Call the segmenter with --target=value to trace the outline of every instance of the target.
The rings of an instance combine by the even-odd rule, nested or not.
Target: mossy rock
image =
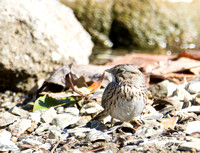
[[[96,45],[106,47],[112,47],[112,43],[109,38],[109,36],[112,20],[112,14],[113,0],[105,0],[101,1],[97,0],[76,0],[72,1],[68,0],[60,0],[62,3],[72,8],[73,9],[76,16],[81,23],[84,27],[92,36],[93,41]]]
[[[186,44],[193,43],[196,39],[198,32],[190,16],[188,16],[186,8],[182,3],[173,3],[165,2],[158,0],[116,0],[114,4],[114,13],[115,19],[114,17],[111,34],[111,39],[113,43],[117,45],[122,46],[140,49],[145,49],[166,48],[171,49],[169,48],[174,48],[186,45]]]
[[[166,48],[173,51],[188,48],[195,46],[191,44],[197,44],[200,27],[199,18],[198,14],[200,13],[199,7],[200,5],[200,0],[195,0],[191,3],[187,3],[183,2],[176,3],[158,0],[105,0],[101,1],[95,0],[76,0],[72,1],[68,0],[60,0],[65,4],[73,9],[77,17],[87,31],[91,34],[96,45],[111,47],[113,42],[114,47],[121,47],[137,49],[148,50],[153,50],[161,48]]]

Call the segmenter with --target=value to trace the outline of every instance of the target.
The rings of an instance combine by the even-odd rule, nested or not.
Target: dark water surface
[[[92,55],[90,57],[90,64],[101,65],[102,65],[114,59],[119,56],[123,56],[127,54],[136,53],[154,54],[159,54],[168,55],[172,55],[170,54],[176,55],[182,51],[183,50],[177,50],[172,52],[172,51],[165,49],[159,49],[151,51],[145,50],[147,51],[142,50],[138,50],[124,49],[94,49]]]

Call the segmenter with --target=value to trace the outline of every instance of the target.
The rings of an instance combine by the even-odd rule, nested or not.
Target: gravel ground
[[[43,110],[32,111],[34,100],[22,93],[17,93],[10,91],[5,91],[4,93],[0,93],[0,128],[0,151],[5,152],[9,151],[14,153],[19,152],[27,153],[32,152],[68,152],[72,153],[85,152],[100,152],[104,153],[119,152],[200,152],[200,82],[195,80],[178,85],[177,85],[165,80],[149,88],[149,100],[143,114],[135,120],[141,124],[139,127],[134,120],[129,123],[122,123],[116,120],[113,127],[110,126],[110,117],[106,118],[103,122],[96,121],[90,122],[92,117],[103,109],[100,105],[100,100],[103,90],[100,90],[92,95],[93,100],[87,101],[82,99],[75,103],[65,106],[58,106]]]

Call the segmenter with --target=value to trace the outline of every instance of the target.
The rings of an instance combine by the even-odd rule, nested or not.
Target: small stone
[[[107,141],[111,141],[112,139],[113,138],[109,135],[103,132],[96,130],[92,130],[86,137],[86,141],[94,142],[95,141],[102,140]]]
[[[9,130],[11,131],[12,135],[17,136],[21,135],[23,133],[29,128],[31,127],[31,120],[25,119],[20,119],[22,120],[17,120],[16,122],[9,126]]]
[[[34,146],[41,146],[42,144],[43,143],[37,140],[28,138],[29,139],[23,139],[22,142],[24,144],[26,144]]]
[[[68,130],[68,132],[71,136],[75,136],[77,138],[83,138],[87,136],[85,135],[91,131],[91,129],[90,128],[80,127],[82,128],[77,127],[79,128],[76,128]]]
[[[183,86],[178,86],[176,90],[174,91],[173,96],[177,96],[179,99],[179,100],[187,102],[188,101],[192,100],[193,98],[188,91],[187,91],[183,88],[181,87]]]
[[[63,111],[66,113],[68,113],[72,115],[78,116],[79,114],[79,109],[78,109],[74,107],[68,107]]]
[[[57,114],[54,108],[52,106],[51,108],[43,112],[42,113],[41,117],[41,121],[45,123],[50,123],[53,119],[54,118],[58,115]]]
[[[106,125],[101,122],[97,120],[93,121],[91,124],[91,128],[95,128],[97,130],[103,131],[107,130],[107,129]]]
[[[77,123],[75,124],[79,126],[84,126],[85,125],[91,120],[91,116],[89,115],[87,116],[81,116]]]
[[[171,96],[176,89],[178,87],[173,83],[169,82],[168,80],[165,80],[155,85],[150,87],[149,90],[150,90],[153,97],[158,97],[162,98]]]
[[[191,134],[195,132],[199,132],[200,130],[200,121],[195,121],[191,122],[188,122],[188,124],[185,131],[187,134]]]
[[[49,123],[44,123],[40,125],[35,131],[38,135],[39,134],[46,130],[50,127]]]
[[[184,141],[181,145],[180,143],[179,149],[185,151],[190,151],[190,153],[193,149],[195,153],[196,152],[200,152],[200,139],[198,138],[192,138],[190,142]]]
[[[33,153],[35,151],[32,149],[26,149],[22,151],[20,152],[22,153]]]
[[[49,129],[50,133],[49,131],[49,137],[48,135],[49,139],[60,139],[61,137],[61,130],[59,129],[55,126],[51,127]]]
[[[194,99],[195,102],[199,105],[200,105],[200,93],[198,93]]]
[[[12,107],[10,110],[9,108],[9,112],[15,115],[23,117],[27,117],[29,113],[29,112],[22,109],[16,106]]]
[[[11,133],[5,130],[1,131],[0,132],[0,150],[1,152],[5,152],[13,150],[18,150],[19,148],[10,140],[11,138]]]
[[[186,84],[185,88],[189,93],[194,94],[200,92],[200,81],[194,80],[190,81],[189,81],[187,85]]]
[[[142,137],[147,137],[145,138],[151,137],[155,137],[163,133],[164,129],[163,125],[162,124],[157,122],[154,120],[145,120],[144,123],[145,121],[145,125],[143,125],[137,128],[136,133],[137,136]]]
[[[8,125],[12,123],[18,119],[18,117],[14,115],[10,114],[12,113],[7,112],[4,112],[0,113],[0,127],[3,127]]]
[[[57,113],[60,114],[64,112],[64,107],[60,106],[59,105],[56,109]]]
[[[41,120],[41,112],[40,111],[36,111],[32,113],[29,113],[29,119],[32,119],[30,120],[37,122],[38,124]]]
[[[103,107],[98,104],[95,102],[91,102],[89,103],[88,103],[84,105],[83,106],[80,111],[81,114],[93,114],[98,113],[102,111],[103,111]]]
[[[63,113],[65,114],[58,114],[57,117],[56,117],[52,120],[52,124],[57,126],[62,129],[63,129],[68,126],[77,122],[78,121],[80,117],[79,116],[68,113]]]

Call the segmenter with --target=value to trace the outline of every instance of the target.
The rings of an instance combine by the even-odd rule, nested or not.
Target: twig
[[[81,153],[94,152],[99,151],[106,148],[103,146],[89,151],[85,151]]]
[[[58,141],[53,148],[50,153],[53,153],[58,145],[59,145],[60,141]]]
[[[72,81],[73,79],[71,71],[72,65],[71,63],[69,67],[70,67],[70,72],[65,76],[65,80],[67,84],[67,75],[69,79],[70,86],[74,92],[75,92],[81,96],[87,99],[90,99],[90,97],[77,90],[74,85]]]

